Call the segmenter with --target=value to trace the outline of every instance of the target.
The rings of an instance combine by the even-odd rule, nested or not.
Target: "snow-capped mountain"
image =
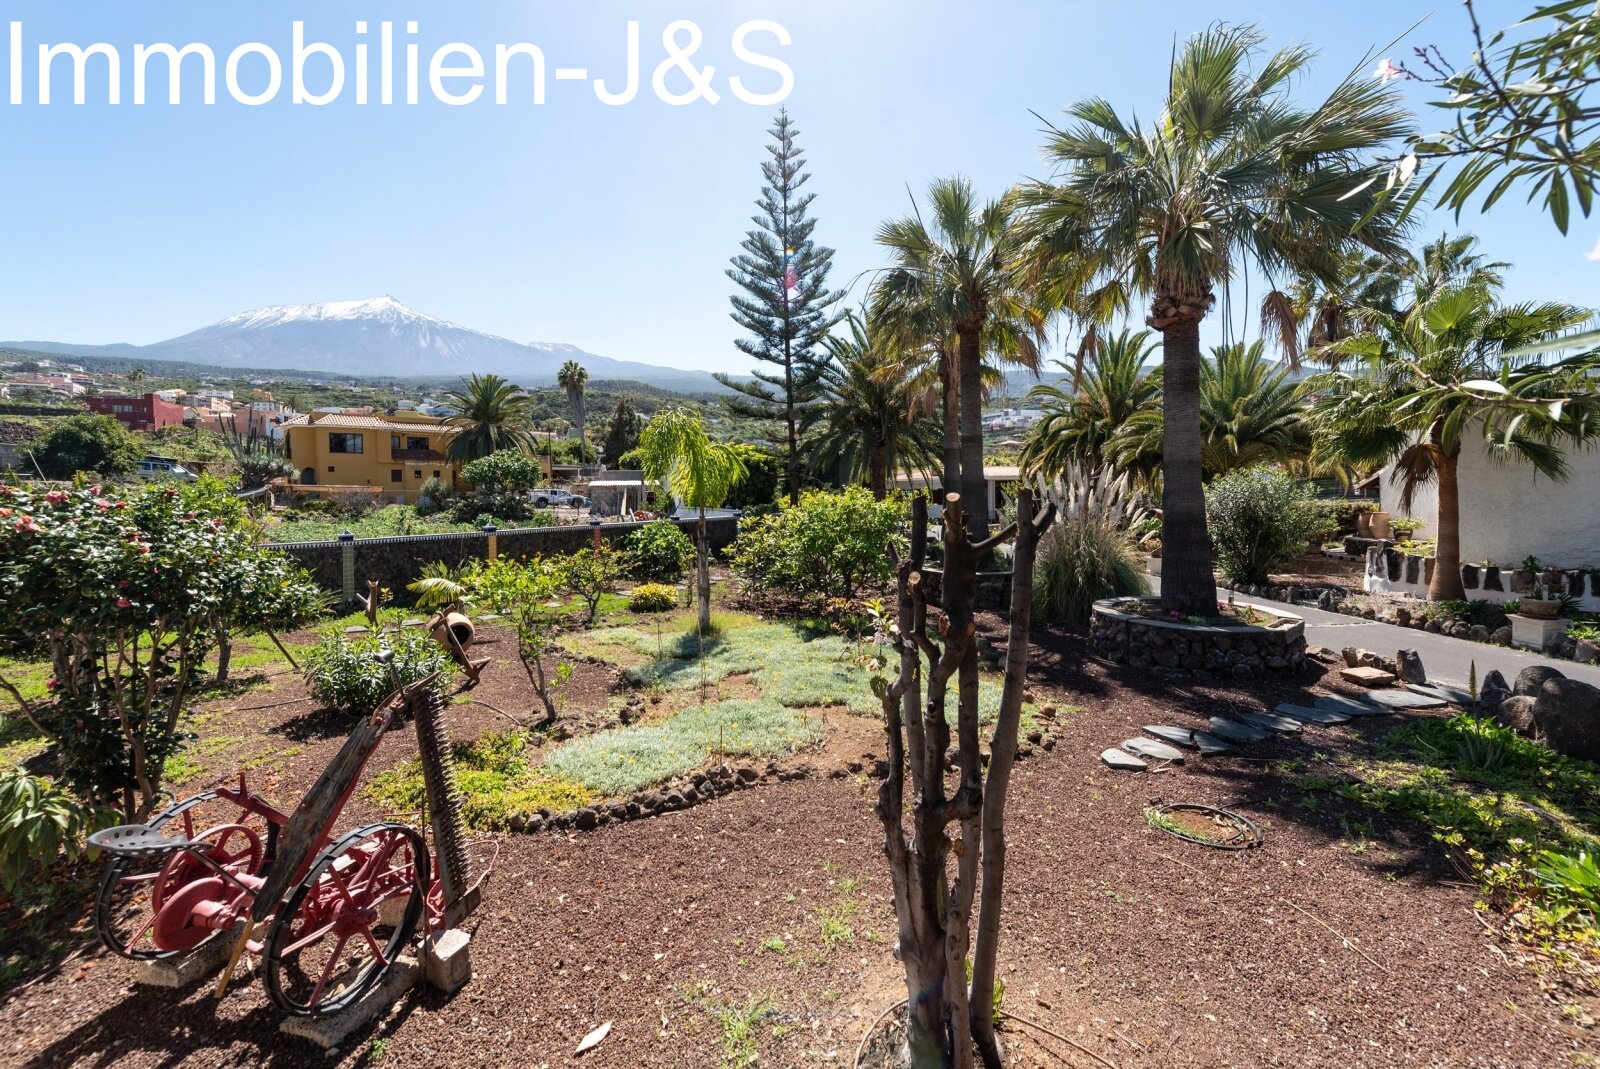
[[[17,348],[64,355],[101,356],[190,362],[248,369],[288,369],[333,375],[458,377],[474,372],[495,372],[525,386],[553,384],[558,369],[569,358],[583,364],[592,380],[626,379],[682,391],[718,391],[724,389],[708,374],[598,356],[571,345],[555,343],[526,344],[461,326],[420,312],[387,295],[366,300],[269,307],[240,313],[188,334],[149,345],[81,345],[35,341],[0,343]]]

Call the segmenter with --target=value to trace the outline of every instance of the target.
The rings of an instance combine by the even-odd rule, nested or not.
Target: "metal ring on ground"
[[[1146,809],[1147,821],[1160,830],[1184,841],[1219,849],[1240,850],[1258,847],[1264,843],[1264,834],[1254,822],[1240,814],[1228,809],[1195,803],[1179,803],[1154,804]],[[1153,818],[1174,811],[1200,812],[1234,824],[1236,831],[1232,837],[1224,839],[1210,839],[1188,833],[1173,824],[1170,820],[1160,821]]]

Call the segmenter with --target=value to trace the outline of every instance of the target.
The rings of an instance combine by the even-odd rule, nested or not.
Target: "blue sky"
[[[757,35],[750,46],[780,56],[795,72],[789,106],[812,166],[819,240],[838,249],[834,279],[860,300],[867,272],[883,263],[871,237],[881,219],[907,211],[908,194],[936,176],[961,172],[995,195],[1022,174],[1039,175],[1040,120],[1090,92],[1149,117],[1156,110],[1172,40],[1213,20],[1260,20],[1276,42],[1312,42],[1324,55],[1305,91],[1312,94],[1432,10],[1429,4],[1351,0],[1339,4],[1044,0],[651,0],[518,0],[254,3],[9,0],[0,19],[25,24],[27,104],[5,104],[9,64],[0,39],[0,213],[0,338],[151,343],[255,306],[392,295],[422,311],[518,340],[565,341],[599,354],[677,366],[742,372],[723,273],[747,226],[773,107],[738,102],[725,79],[741,73],[755,92],[775,87],[777,77],[739,62],[729,47],[734,28],[752,19],[776,20],[793,36],[787,49]],[[424,57],[444,43],[537,43],[550,63],[621,81],[628,19],[641,21],[642,91],[628,106],[602,106],[586,82],[548,82],[546,104],[446,106],[425,97],[420,106],[356,106],[350,87],[339,102],[321,108],[278,102],[250,108],[229,101],[219,69],[219,104],[131,104],[126,70],[121,106],[107,106],[103,76],[90,75],[87,106],[74,107],[64,63],[50,106],[36,103],[33,58],[38,43],[115,44],[129,64],[135,42],[209,43],[222,59],[240,42],[266,41],[288,60],[293,20],[353,58],[356,20],[418,21]],[[1584,259],[1600,234],[1600,218],[1579,221],[1566,239],[1536,210],[1508,197],[1490,219],[1465,219],[1495,257],[1513,261],[1512,295],[1595,302],[1600,264]],[[720,104],[666,105],[649,90],[664,27],[675,19],[694,20],[706,35],[696,61],[716,64]],[[1466,55],[1466,27],[1458,4],[1444,1],[1412,39]],[[1514,20],[1525,4],[1490,1],[1481,10],[1495,26]],[[1420,107],[1430,91],[1410,89]]]

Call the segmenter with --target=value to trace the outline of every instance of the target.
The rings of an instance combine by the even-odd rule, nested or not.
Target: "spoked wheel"
[[[405,824],[377,823],[355,830],[326,848],[277,914],[267,934],[263,950],[266,989],[276,1005],[290,1014],[313,1015],[336,1011],[357,1002],[379,980],[412,939],[422,914],[429,881],[429,857],[419,832]]]
[[[137,961],[176,957],[210,939],[215,933],[185,946],[163,948],[157,945],[154,930],[155,913],[167,899],[198,878],[217,878],[211,870],[187,854],[166,854],[155,857],[109,856],[101,875],[96,902],[96,926],[101,942],[108,950]],[[257,875],[265,860],[264,840],[268,838],[267,821],[208,791],[178,802],[155,815],[147,826],[194,841],[206,842],[211,858],[236,875]]]

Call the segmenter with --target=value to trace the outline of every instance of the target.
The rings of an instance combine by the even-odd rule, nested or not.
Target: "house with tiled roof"
[[[447,441],[455,431],[442,420],[408,413],[388,415],[355,415],[343,412],[315,412],[285,421],[282,426],[287,455],[297,468],[294,482],[304,486],[376,487],[384,500],[415,505],[429,479],[437,478],[452,488],[461,465],[446,460]]]

